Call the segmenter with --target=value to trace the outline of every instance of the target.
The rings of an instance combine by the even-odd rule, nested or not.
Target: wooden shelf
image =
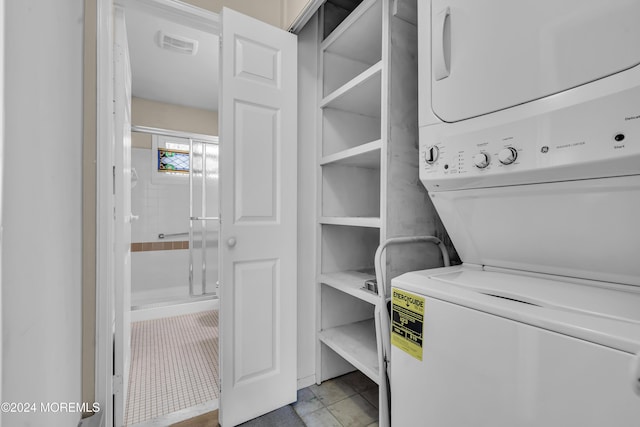
[[[327,216],[319,218],[319,224],[334,225],[338,225],[359,227],[376,228],[380,228],[381,222],[380,217],[325,217]]]
[[[368,168],[380,169],[381,154],[380,152],[382,144],[380,140],[367,143],[326,156],[323,157],[320,161],[321,166],[332,164],[337,164]]]
[[[327,96],[320,103],[320,108],[332,108],[364,115],[372,117],[380,117],[381,113],[381,79],[382,61],[375,64]]]
[[[378,358],[376,340],[375,323],[374,318],[362,321],[353,323],[324,330],[319,333],[319,339],[322,342],[378,384],[380,383],[380,372],[378,364]]]
[[[375,279],[375,275],[359,271],[340,271],[342,272],[324,273],[320,275],[318,281],[321,283],[334,288],[362,300],[374,305],[380,302],[378,295],[375,293],[362,288],[366,280],[371,280]]]

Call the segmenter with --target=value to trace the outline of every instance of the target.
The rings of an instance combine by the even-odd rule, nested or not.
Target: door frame
[[[172,0],[97,0],[96,33],[96,88],[97,94],[96,111],[96,287],[95,384],[95,401],[100,405],[101,419],[101,426],[113,426],[113,353],[114,349],[112,312],[115,304],[113,294],[116,285],[115,276],[114,236],[115,228],[113,215],[115,206],[113,194],[114,184],[114,128],[115,124],[113,116],[114,74],[114,50],[113,46],[115,35],[113,30],[115,5],[122,6],[125,10],[134,8],[147,10],[161,16],[170,17],[194,28],[217,34],[221,33],[219,15],[190,5]]]
[[[4,124],[5,110],[4,84],[5,78],[4,72],[5,64],[5,53],[4,49],[5,41],[4,31],[0,33],[0,366],[2,366],[3,342],[4,342],[2,322],[2,261],[3,235],[2,231],[4,226],[3,217],[3,190],[4,162],[5,128]],[[0,21],[4,26],[5,16],[5,0],[0,0]],[[2,384],[2,369],[0,369],[0,384]],[[2,401],[2,387],[0,387],[0,401]],[[2,423],[2,417],[0,413],[0,426]]]
[[[114,38],[113,29],[114,17],[112,0],[97,0],[96,79],[97,101],[96,127],[97,131],[96,140],[96,296],[95,401],[99,403],[102,414],[101,426],[113,426],[113,359],[112,355],[114,350],[111,313],[114,308],[114,238],[115,226],[113,216],[113,166],[115,158],[113,151],[114,128],[113,109],[113,78]]]

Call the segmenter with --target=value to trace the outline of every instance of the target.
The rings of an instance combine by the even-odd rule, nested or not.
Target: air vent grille
[[[168,34],[161,31],[158,34],[158,43],[161,48],[171,51],[191,55],[196,55],[198,48],[198,42],[199,41],[182,36],[172,34]]]

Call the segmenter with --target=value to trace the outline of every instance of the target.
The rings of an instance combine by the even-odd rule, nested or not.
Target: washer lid
[[[488,271],[476,266],[460,266],[407,273],[392,280],[392,286],[532,325],[635,354],[640,351],[640,291],[633,287],[580,280],[573,282],[561,277],[537,275],[501,270]]]
[[[445,122],[454,122],[493,112],[561,92],[628,69],[640,63],[640,25],[640,2],[633,0],[542,0],[527,2],[513,2],[501,0],[467,1],[461,0],[432,0],[431,16],[432,108],[436,115]]]
[[[616,283],[640,287],[640,228],[637,224],[640,217],[640,175],[623,177],[574,180],[563,182],[498,187],[431,193],[432,200],[463,262],[471,264],[498,267],[511,270],[538,272],[560,277],[577,277],[594,281]]]

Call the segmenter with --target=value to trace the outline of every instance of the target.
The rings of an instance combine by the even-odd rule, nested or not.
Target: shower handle
[[[235,247],[237,241],[235,237],[232,237],[228,239],[227,242],[228,247],[231,248]]]

